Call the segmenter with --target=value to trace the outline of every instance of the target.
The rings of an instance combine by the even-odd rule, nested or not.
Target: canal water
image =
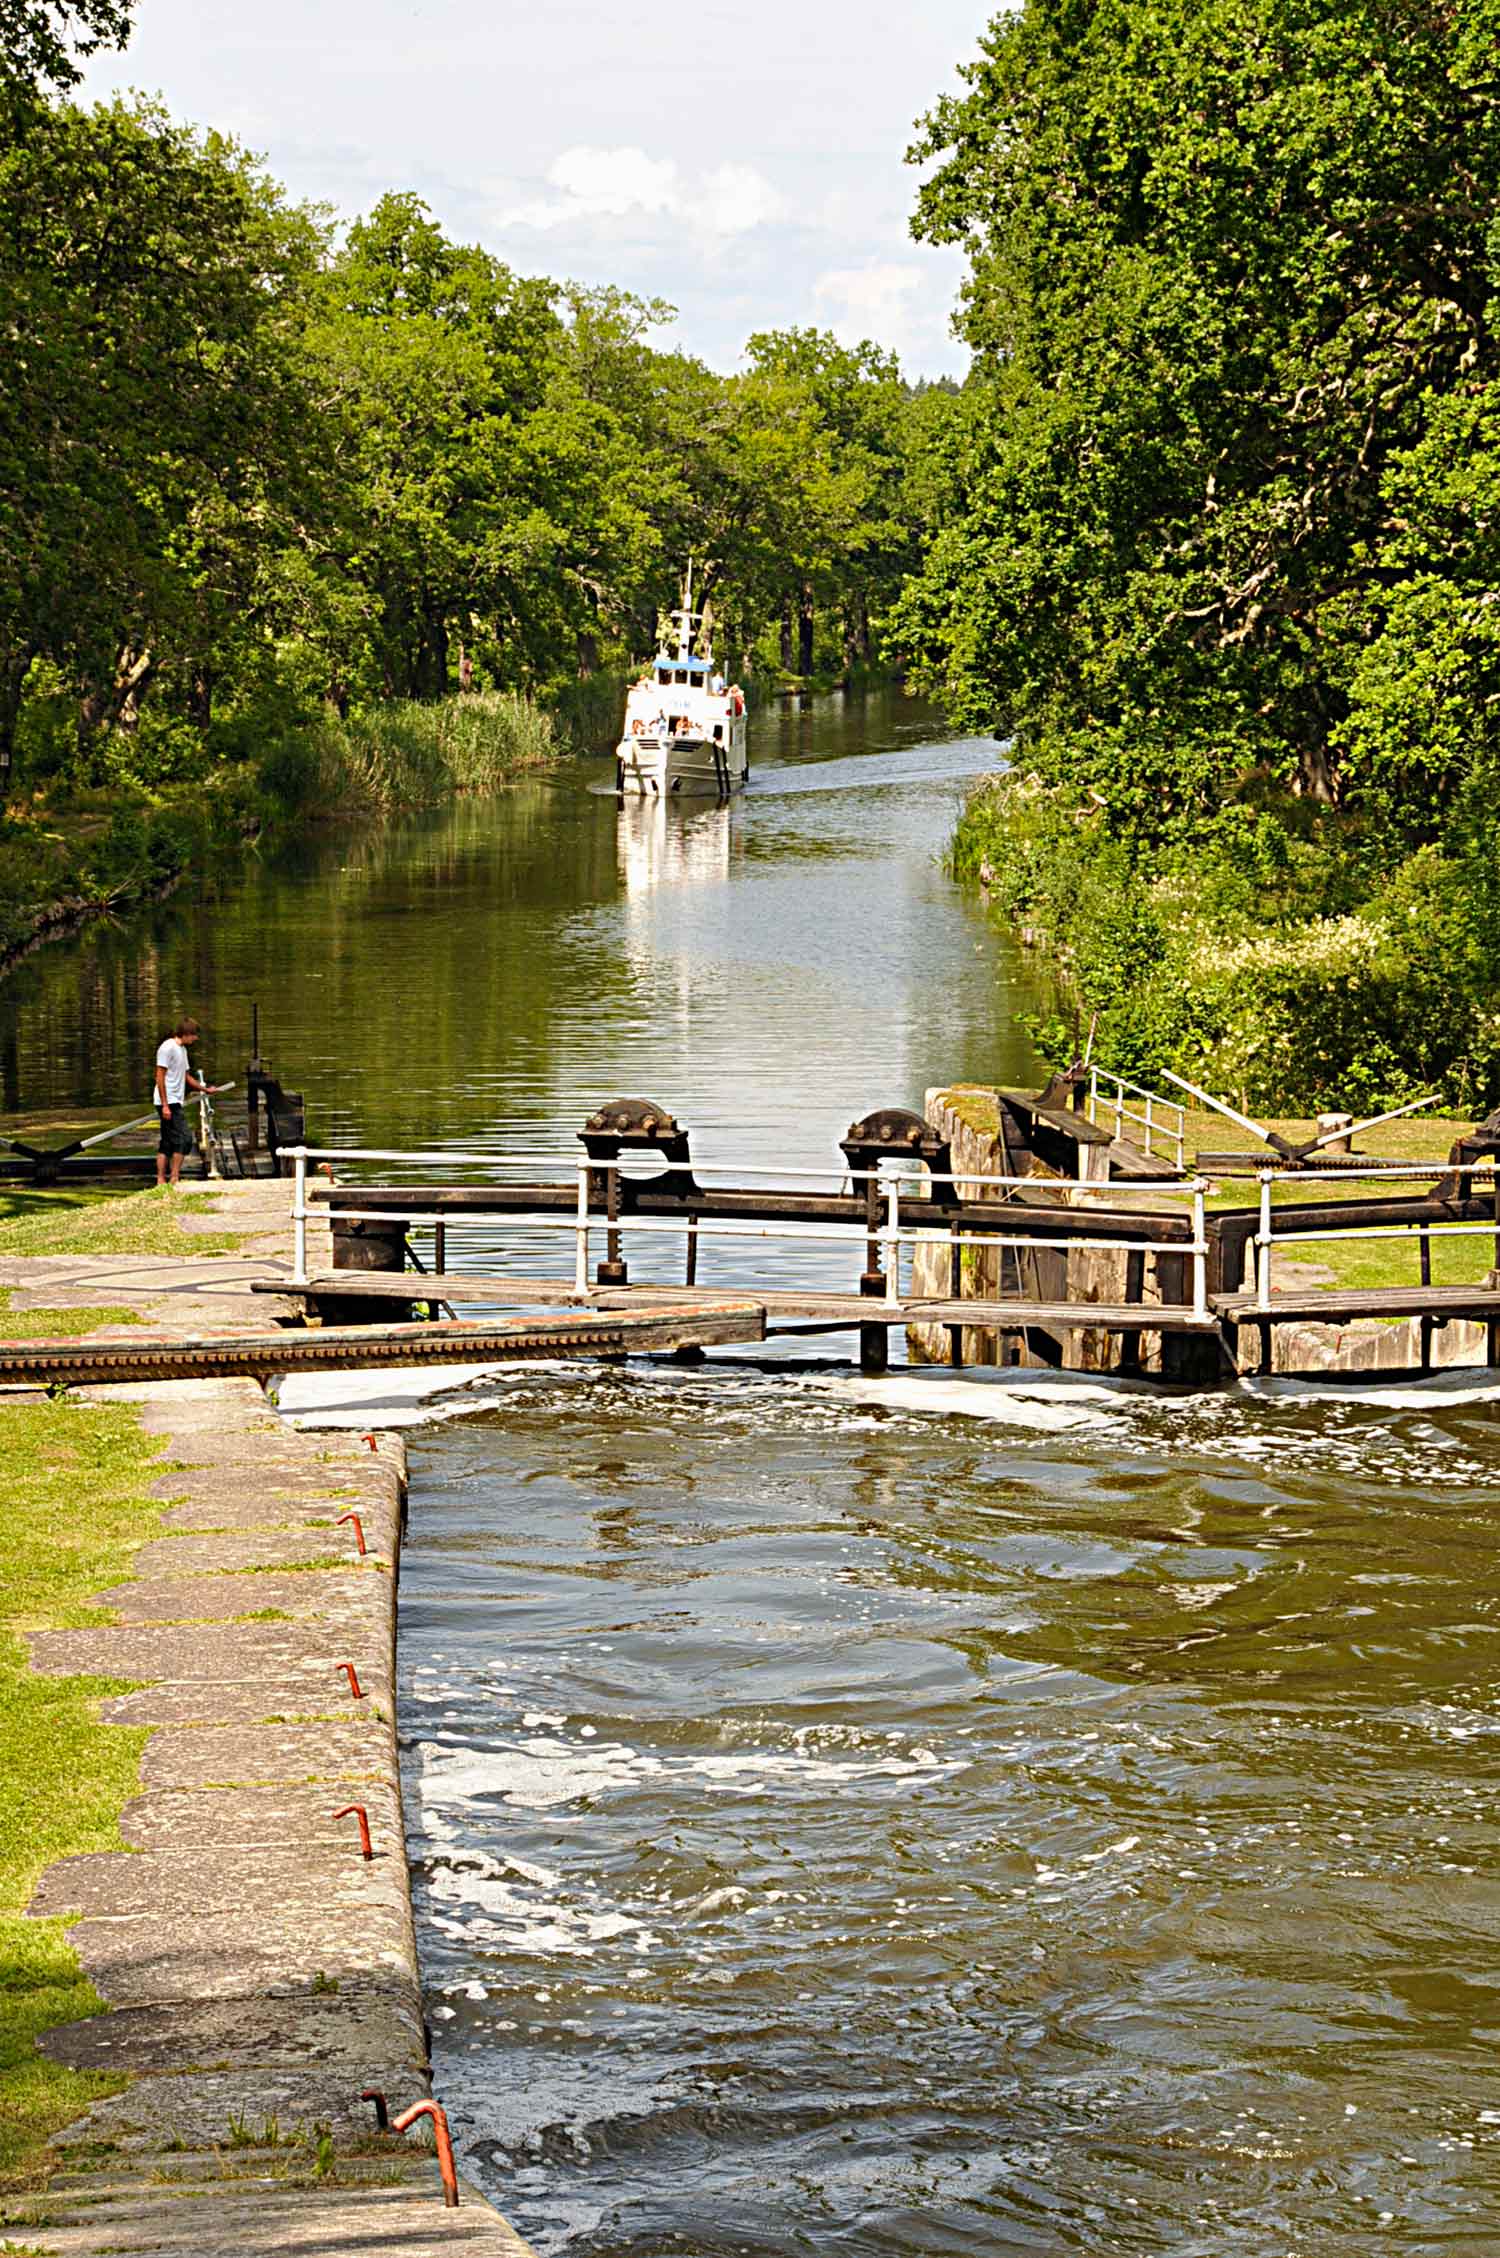
[[[1287,1387],[1166,1397],[1081,1378],[853,1374],[815,1344],[793,1362],[494,1375],[410,1429],[413,1516],[402,1581],[402,1724],[411,1848],[439,2086],[471,2170],[547,2258],[1112,2252],[1259,2258],[1490,2252],[1500,2229],[1495,1452],[1492,1391],[1442,1379],[1388,1392]],[[1026,975],[938,861],[965,780],[995,757],[901,701],[870,699],[757,718],[754,790],[731,810],[619,822],[595,768],[294,861],[32,963],[0,1005],[0,1065],[26,1104],[134,1101],[162,1017],[190,1003],[211,1028],[210,1064],[236,1071],[258,993],[267,1049],[312,1094],[317,1135],[558,1153],[598,1098],[628,1092],[671,1105],[707,1161],[824,1166],[853,1115],[947,1079],[1027,1079]],[[379,1416],[419,1416],[384,1377],[366,1400]]]

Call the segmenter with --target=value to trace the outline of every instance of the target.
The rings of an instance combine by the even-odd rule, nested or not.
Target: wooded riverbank
[[[1054,1003],[1029,1022],[1040,1050],[1059,1066],[1077,1055],[1091,1025],[1098,1064],[1149,1084],[1168,1066],[1260,1113],[1375,1112],[1436,1089],[1450,1114],[1483,1115],[1500,1080],[1500,1002],[1495,985],[1494,878],[1487,844],[1476,829],[1401,854],[1358,816],[1287,798],[1228,806],[1211,829],[1163,841],[1115,826],[1099,798],[1015,773],[982,781],[969,798],[950,847],[951,868],[1019,931],[1053,979]]]
[[[501,789],[515,777],[552,764],[569,746],[565,726],[522,697],[483,692],[430,705],[390,705],[344,719],[332,714],[284,725],[247,746],[206,747],[187,772],[151,785],[127,773],[91,787],[62,782],[11,809],[0,841],[0,976],[39,946],[71,934],[97,917],[119,914],[169,893],[191,869],[226,865],[282,838],[293,826],[366,821]]]

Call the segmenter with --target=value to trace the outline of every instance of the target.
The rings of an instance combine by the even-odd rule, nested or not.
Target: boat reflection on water
[[[627,896],[635,897],[665,886],[691,886],[723,882],[729,875],[732,854],[739,852],[742,817],[737,803],[685,807],[676,802],[651,797],[621,801],[617,813],[617,848],[619,873]]]

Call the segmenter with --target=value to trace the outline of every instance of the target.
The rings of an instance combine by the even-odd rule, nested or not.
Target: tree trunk
[[[0,791],[7,785],[11,776],[15,735],[24,684],[31,665],[30,653],[7,656],[0,668]],[[0,818],[3,818],[3,806],[0,806]]]
[[[1326,738],[1321,737],[1298,747],[1299,772],[1297,782],[1298,795],[1325,805],[1334,805],[1338,797],[1338,778],[1330,758]]]
[[[592,631],[579,631],[576,638],[577,650],[577,671],[579,680],[590,679],[599,669],[599,646],[597,637]]]
[[[210,666],[206,662],[194,669],[190,684],[188,702],[190,717],[200,731],[205,732],[210,728],[212,718],[213,674]]]
[[[138,722],[140,705],[156,665],[154,655],[148,650],[140,651],[127,644],[117,656],[113,681],[107,688],[96,682],[86,689],[80,703],[79,719],[80,741],[85,742],[102,729],[117,726],[132,730]]]
[[[446,694],[448,687],[448,636],[445,618],[439,605],[428,603],[424,608],[416,661],[417,695],[436,700]]]
[[[139,722],[140,706],[155,670],[155,659],[149,650],[135,653],[126,648],[117,665],[113,720],[117,726],[127,731],[134,731]]]
[[[805,679],[813,674],[815,617],[813,595],[810,586],[804,584],[800,595],[798,625],[798,672]]]
[[[462,640],[459,645],[458,674],[459,694],[470,694],[474,687],[473,660]]]
[[[793,643],[794,629],[792,604],[789,602],[784,611],[780,623],[780,654],[782,670],[788,675],[792,673],[793,659]]]

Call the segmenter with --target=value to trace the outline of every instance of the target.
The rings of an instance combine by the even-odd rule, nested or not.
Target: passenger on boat
[[[728,694],[731,701],[732,712],[737,717],[742,715],[745,711],[745,694],[741,686],[737,684],[730,687]]]
[[[656,716],[651,726],[651,734],[659,740],[668,737],[671,732],[671,725],[664,710],[660,710]]]
[[[696,734],[693,724],[689,716],[684,714],[678,717],[675,724],[675,733],[680,737],[688,737]]]
[[[715,696],[722,696],[725,692],[725,682],[722,674],[715,671],[710,680],[710,693]]]

